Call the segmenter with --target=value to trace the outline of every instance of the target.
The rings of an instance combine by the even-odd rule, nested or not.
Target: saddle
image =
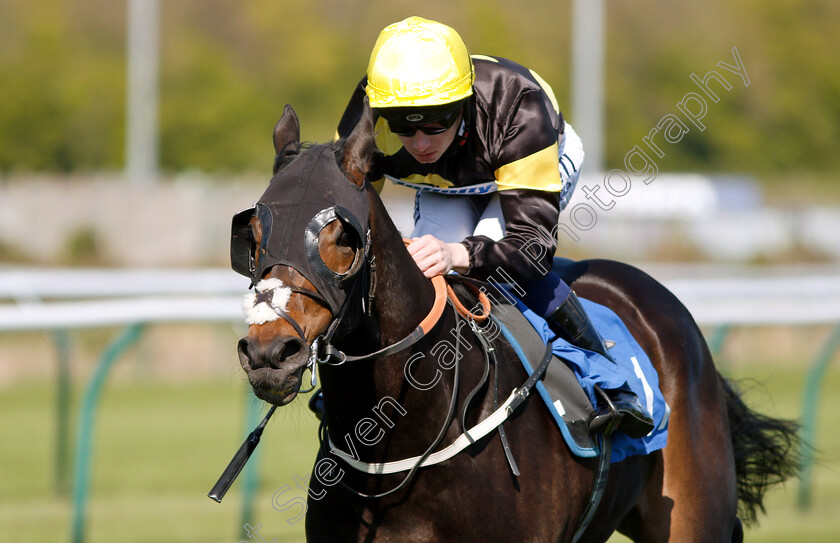
[[[532,376],[545,356],[547,347],[552,351],[552,359],[534,387],[555,421],[571,452],[579,457],[590,458],[600,455],[599,441],[595,433],[590,431],[590,424],[600,388],[618,388],[626,385],[643,401],[654,419],[655,429],[645,437],[634,439],[620,433],[612,434],[611,462],[616,462],[632,455],[650,453],[665,446],[667,438],[667,427],[670,411],[658,386],[658,376],[649,359],[616,314],[607,308],[586,300],[582,300],[599,329],[604,330],[613,345],[611,352],[617,359],[616,363],[608,362],[599,355],[579,348],[558,337],[548,346],[552,334],[546,322],[509,293],[491,285],[489,289],[506,294],[492,297],[491,326],[496,326],[501,334],[514,350],[528,375]],[[488,285],[459,276],[448,276],[447,280],[453,287],[458,297],[465,301],[473,299],[476,287],[487,289]]]
[[[575,455],[583,457],[596,457],[599,451],[596,441],[590,433],[588,422],[594,412],[593,406],[570,367],[555,355],[551,354],[551,359],[542,375],[534,387],[545,403],[556,422],[568,446]],[[490,323],[484,326],[494,336],[502,335],[516,353],[528,375],[532,376],[547,355],[547,344],[519,309],[507,299],[493,299],[492,307],[489,312]],[[456,299],[473,301],[477,282],[458,276],[447,276],[448,282],[451,286]]]
[[[571,368],[556,355],[552,355],[552,360],[549,364],[543,377],[535,387],[558,426],[568,446],[575,455],[583,457],[594,457],[598,455],[598,445],[590,433],[588,422],[595,410]],[[526,318],[513,304],[503,302],[495,305],[491,317],[499,327],[502,334],[514,349],[528,375],[532,375],[538,361],[542,358],[546,347],[545,342]]]

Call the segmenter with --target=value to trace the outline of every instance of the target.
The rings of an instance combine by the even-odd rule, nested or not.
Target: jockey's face
[[[459,115],[449,128],[439,134],[430,135],[421,130],[416,130],[412,136],[406,136],[397,134],[406,150],[420,163],[433,163],[440,159],[440,158],[452,143],[460,125],[461,115]],[[440,127],[440,123],[432,123],[429,125],[423,125],[431,128]]]

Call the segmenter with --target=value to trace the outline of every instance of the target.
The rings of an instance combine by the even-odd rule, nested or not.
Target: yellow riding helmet
[[[423,108],[431,106],[441,106],[464,100],[473,93],[474,68],[466,45],[455,30],[444,24],[414,16],[388,26],[380,33],[372,51],[367,71],[366,92],[371,108]]]

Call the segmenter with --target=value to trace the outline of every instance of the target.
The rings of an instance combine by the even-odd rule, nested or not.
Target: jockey
[[[557,245],[556,232],[559,214],[566,206],[576,185],[584,156],[581,140],[562,116],[551,88],[532,70],[504,58],[470,55],[458,33],[448,26],[418,17],[412,17],[385,27],[375,43],[365,77],[357,87],[338,126],[338,137],[347,137],[363,114],[365,96],[376,115],[376,144],[381,153],[369,177],[379,191],[385,179],[416,190],[414,214],[415,224],[408,250],[427,278],[453,271],[476,279],[513,284],[528,307],[545,317],[554,333],[575,345],[600,354],[614,362],[574,292],[551,269]],[[592,425],[593,431],[621,431],[632,437],[642,437],[653,429],[652,419],[626,385],[623,389],[606,391],[613,404],[597,413]]]

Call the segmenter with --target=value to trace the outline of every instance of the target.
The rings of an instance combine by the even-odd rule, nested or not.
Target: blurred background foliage
[[[499,0],[430,0],[420,5],[409,1],[313,0],[173,0],[161,2],[160,110],[161,170],[171,173],[193,170],[216,173],[267,172],[272,161],[270,133],[286,102],[292,104],[301,116],[304,140],[329,140],[351,91],[366,69],[368,54],[380,29],[391,22],[415,14],[443,21],[460,31],[472,52],[510,57],[536,70],[552,85],[566,114],[570,114],[570,2],[539,0],[517,5]],[[622,167],[624,155],[668,113],[677,113],[676,104],[687,92],[698,90],[688,77],[694,72],[701,78],[721,61],[733,64],[732,47],[737,47],[751,83],[746,90],[737,75],[725,72],[734,87],[708,108],[705,134],[693,129],[679,145],[670,145],[659,168],[670,171],[734,171],[779,178],[801,173],[820,175],[840,167],[840,73],[836,53],[840,46],[840,4],[834,0],[714,0],[688,3],[636,0],[632,2],[606,2],[606,167]],[[122,169],[124,160],[126,3],[112,0],[0,0],[0,173],[103,171]]]

